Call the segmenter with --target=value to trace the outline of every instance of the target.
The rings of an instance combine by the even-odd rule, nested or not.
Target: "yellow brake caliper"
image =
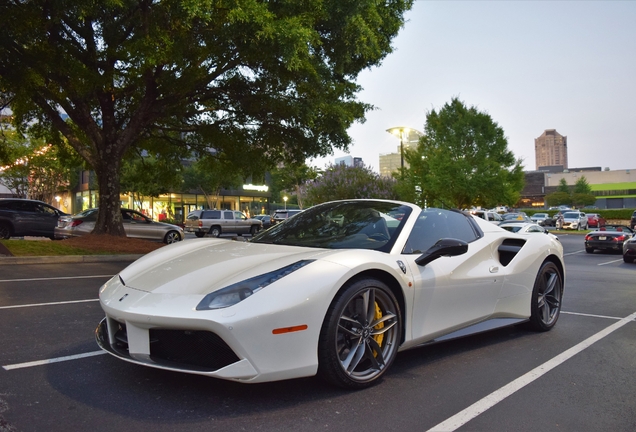
[[[379,320],[383,316],[380,308],[377,302],[375,302],[375,314],[374,319]],[[373,336],[374,340],[376,341],[379,346],[382,346],[382,342],[384,337],[384,334],[378,334]],[[383,328],[384,326],[384,322],[381,322],[374,326],[374,329],[379,330]],[[377,352],[374,350],[373,354],[375,358],[377,356]]]

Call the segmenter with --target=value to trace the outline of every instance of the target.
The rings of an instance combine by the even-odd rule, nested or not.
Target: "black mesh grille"
[[[170,362],[179,364],[183,367],[188,367],[202,368],[210,371],[219,369],[240,360],[220,337],[212,332],[204,331],[173,330],[165,329],[150,329],[150,354],[152,359],[158,363]]]

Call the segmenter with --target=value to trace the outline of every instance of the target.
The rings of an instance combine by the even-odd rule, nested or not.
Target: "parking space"
[[[99,287],[127,263],[26,266],[12,266],[10,274],[0,268],[0,338],[3,342],[0,358],[0,406],[7,407],[0,415],[0,424],[10,425],[17,430],[106,430],[138,428],[142,430],[253,430],[276,431],[365,429],[377,428],[379,418],[388,430],[513,430],[636,430],[634,371],[636,367],[636,324],[632,318],[636,308],[636,265],[624,264],[618,255],[584,253],[582,236],[561,236],[566,253],[567,277],[563,313],[556,328],[547,333],[533,333],[516,326],[440,344],[425,346],[401,353],[382,383],[364,391],[348,392],[335,389],[314,378],[256,385],[247,385],[136,366],[99,353],[92,332],[103,315],[96,300]]]

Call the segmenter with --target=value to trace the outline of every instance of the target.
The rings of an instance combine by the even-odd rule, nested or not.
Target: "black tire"
[[[0,223],[0,239],[8,239],[10,238],[12,234],[12,230],[10,225],[6,223]]]
[[[168,244],[177,243],[175,242],[181,241],[181,237],[177,231],[172,230],[168,232],[167,232],[163,240],[164,243]]]
[[[585,251],[588,253],[594,253],[594,250],[596,249],[587,247],[586,246]]]
[[[252,225],[250,229],[250,233],[253,237],[259,230],[259,227],[255,225]]]
[[[205,236],[205,233],[203,232],[195,232],[195,236],[198,238],[201,238]]]
[[[322,326],[318,347],[319,375],[332,384],[349,389],[361,389],[375,384],[389,368],[397,355],[401,334],[402,319],[397,300],[389,288],[383,282],[373,279],[359,279],[342,289],[334,299],[328,311]]]
[[[213,237],[219,237],[221,233],[221,228],[218,226],[212,226],[210,229],[209,234]]]
[[[626,263],[633,263],[634,261],[634,257],[628,257],[627,255],[623,255],[623,261]]]
[[[559,317],[562,304],[563,290],[563,277],[556,265],[552,262],[546,260],[542,265],[538,273],[533,289],[531,300],[531,313],[530,320],[528,324],[531,329],[537,331],[547,331],[554,327]]]

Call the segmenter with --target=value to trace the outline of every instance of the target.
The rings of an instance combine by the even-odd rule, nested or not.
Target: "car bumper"
[[[605,250],[622,251],[623,246],[623,242],[607,241],[591,240],[593,241],[585,241],[585,248],[591,248],[601,250]]]

